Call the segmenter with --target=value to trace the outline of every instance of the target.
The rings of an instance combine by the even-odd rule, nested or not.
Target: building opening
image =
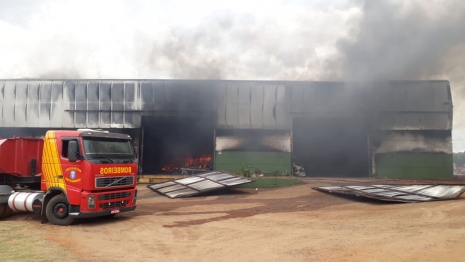
[[[368,141],[368,129],[363,120],[354,118],[302,118],[293,118],[293,162],[300,166],[304,167],[306,176],[321,177],[368,177],[370,172]]]
[[[142,116],[143,140],[143,155],[142,170],[143,174],[190,174],[213,169],[213,156],[214,148],[213,144],[214,138],[214,132],[213,119],[210,117],[174,117]]]
[[[215,168],[219,170],[238,174],[243,168],[247,168],[256,175],[287,175],[292,173],[291,162],[291,134],[290,130],[262,130],[264,129],[250,130],[245,129],[241,130],[235,129],[226,130],[216,129]]]

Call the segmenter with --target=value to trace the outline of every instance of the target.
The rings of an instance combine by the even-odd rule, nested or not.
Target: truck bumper
[[[131,206],[129,207],[123,207],[118,209],[118,213],[114,213],[114,210],[106,210],[95,212],[85,212],[71,213],[68,215],[78,218],[88,218],[105,216],[115,214],[131,211],[135,210],[136,208],[136,206]]]
[[[137,197],[137,188],[130,188],[132,189],[114,190],[101,192],[94,192],[84,191],[79,194],[81,198],[80,205],[71,205],[69,215],[78,218],[96,217],[116,214],[135,210]]]

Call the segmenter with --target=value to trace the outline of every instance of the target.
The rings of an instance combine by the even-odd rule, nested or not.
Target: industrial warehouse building
[[[130,134],[140,149],[140,165],[143,174],[177,174],[182,167],[214,169],[237,173],[247,165],[259,174],[292,174],[292,163],[303,166],[307,176],[414,178],[451,178],[453,174],[452,147],[452,102],[449,81],[337,82],[291,81],[231,81],[209,80],[80,80],[0,80],[0,137],[8,137],[13,135],[30,136],[41,136],[49,129],[74,129],[83,128],[106,129]]]

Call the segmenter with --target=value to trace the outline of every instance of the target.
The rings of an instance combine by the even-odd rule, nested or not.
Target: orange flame
[[[162,171],[174,171],[178,170],[182,168],[193,168],[191,167],[200,168],[206,168],[210,164],[212,160],[212,156],[210,155],[203,155],[199,157],[195,158],[190,155],[186,156],[188,157],[176,157],[172,159],[169,163],[162,168]]]

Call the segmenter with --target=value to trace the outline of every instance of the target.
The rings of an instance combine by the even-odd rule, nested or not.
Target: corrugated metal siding
[[[449,84],[447,81],[399,81],[397,82],[384,83],[383,88],[374,88],[376,96],[372,107],[375,112],[372,129],[385,130],[452,130],[452,103]]]
[[[200,115],[211,114],[216,115],[216,128],[247,129],[291,129],[292,116],[351,116],[365,114],[371,119],[372,129],[383,130],[452,130],[452,103],[448,81],[403,81],[366,83],[346,82],[278,81],[163,80],[0,80],[0,109],[1,117],[0,122],[3,127],[99,128],[130,128],[139,127],[141,123],[141,115],[164,115],[195,114]]]
[[[181,113],[198,113],[196,114],[210,113],[214,111],[215,93],[214,94],[215,81],[195,81],[173,80],[144,80],[139,82],[140,84],[140,111],[145,112],[168,112],[180,114]]]
[[[397,113],[389,112],[381,112],[376,114],[376,116],[373,121],[373,125],[372,129],[379,130],[452,130],[452,121],[451,114],[446,112],[442,113],[434,112],[429,113],[413,112],[395,112]]]
[[[0,81],[0,85],[1,93],[0,97],[1,105],[1,121],[2,127],[49,127],[53,126],[62,127],[63,112],[62,83],[53,81]]]
[[[359,116],[363,114],[370,118],[372,123],[372,129],[381,130],[452,130],[452,104],[449,85],[449,81],[394,81],[392,82],[374,82],[368,83],[346,82],[289,82],[291,114],[298,116],[317,116],[324,117]]]
[[[63,82],[63,96],[64,108],[63,127],[72,126],[78,128],[82,128],[86,127],[93,128],[131,128],[138,127],[140,123],[139,117],[137,111],[137,89],[138,85],[137,81],[92,81],[80,80],[76,81],[68,80]]]
[[[139,117],[136,113],[137,105],[136,88],[138,84],[136,81],[88,81],[84,80],[40,81],[0,81],[1,94],[1,123],[3,127],[39,127],[62,128],[80,128],[84,127],[95,128],[132,128],[140,125]]]
[[[277,82],[229,81],[219,83],[216,88],[217,98],[217,128],[244,129],[290,129],[291,123],[288,110],[288,92],[285,84]]]
[[[93,128],[132,128],[141,125],[136,111],[137,107],[137,98],[136,91],[138,84],[136,81],[93,81],[80,80],[76,81],[64,81],[63,86],[64,116],[63,126],[68,126],[70,125],[77,128],[82,128],[86,127]]]

